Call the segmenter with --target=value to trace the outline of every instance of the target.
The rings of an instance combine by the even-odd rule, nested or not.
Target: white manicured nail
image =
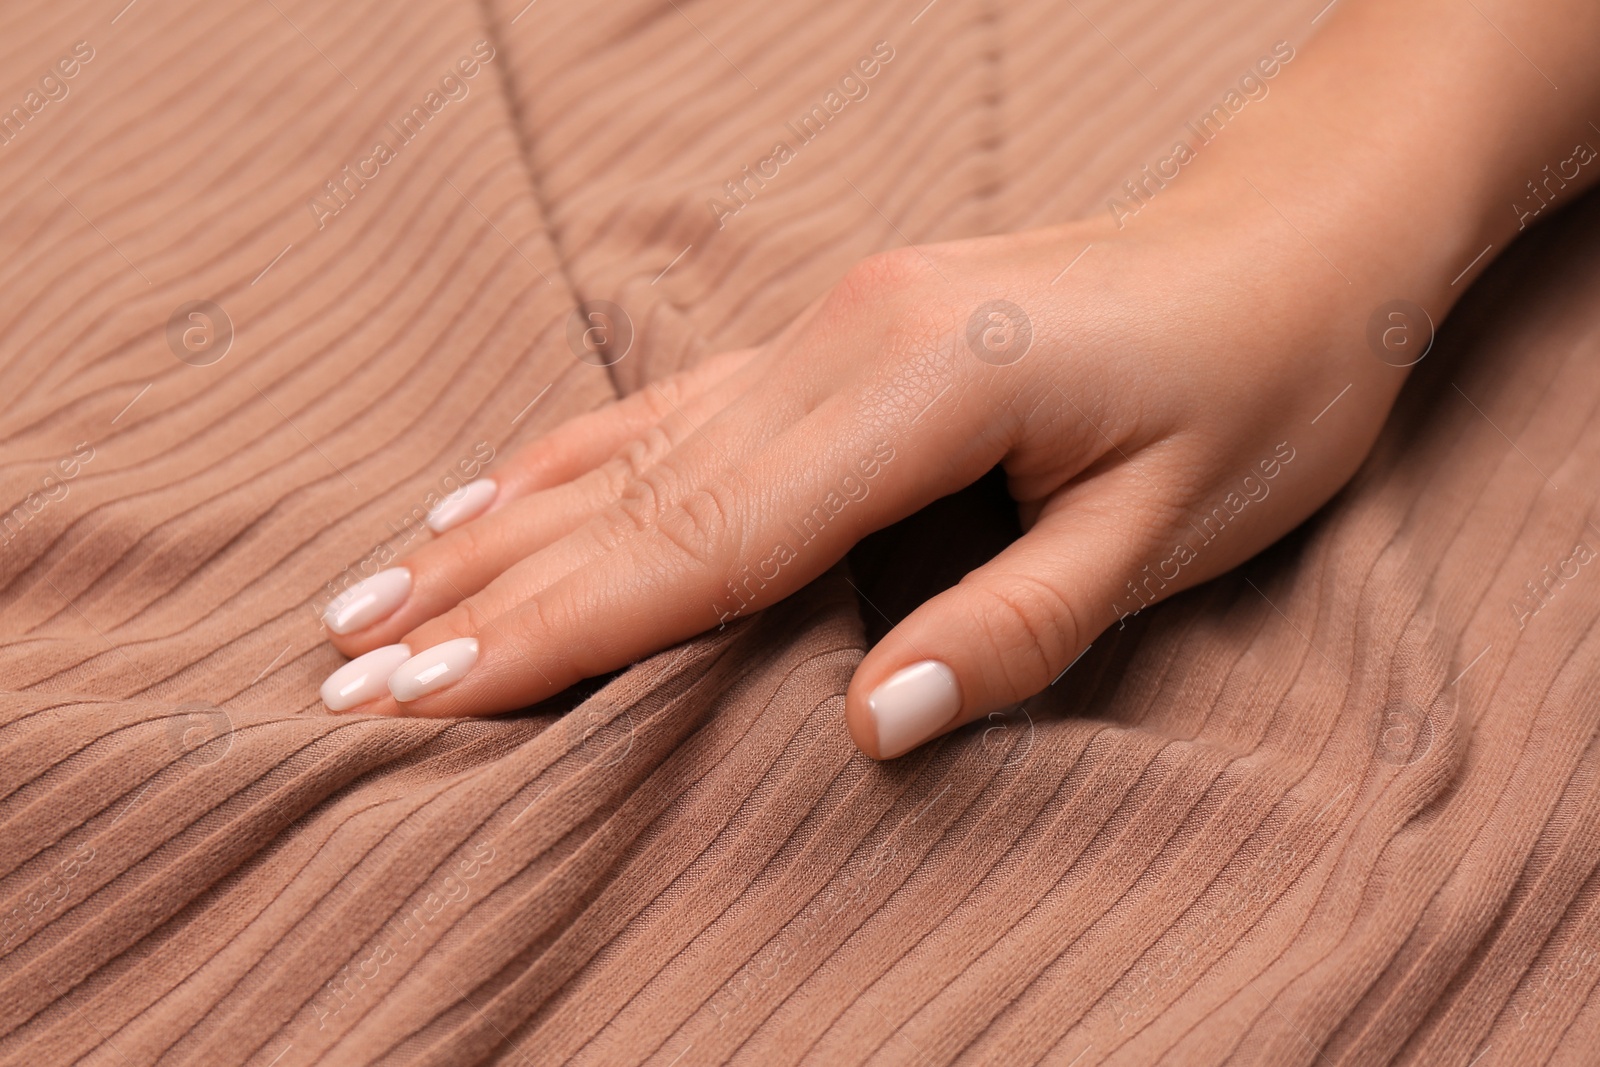
[[[404,601],[409,594],[412,580],[408,569],[397,567],[383,570],[351,587],[333,600],[324,611],[323,622],[332,633],[343,635],[357,631],[387,616]]]
[[[376,649],[354,659],[331,674],[321,686],[321,698],[330,712],[341,712],[374,699],[388,692],[387,681],[391,674],[411,656],[411,649],[405,644],[393,644]]]
[[[880,684],[868,697],[868,708],[876,728],[880,759],[894,758],[914,748],[938,733],[954,719],[961,707],[960,686],[951,668],[939,661],[927,660],[902,669]]]
[[[442,533],[481,514],[494,499],[498,491],[497,483],[491,479],[484,478],[473,481],[454,491],[430,511],[426,520],[429,527],[436,533]]]
[[[475,663],[479,653],[479,644],[476,638],[461,638],[444,642],[415,655],[399,666],[388,679],[389,690],[398,702],[407,702],[451,685],[465,675]]]

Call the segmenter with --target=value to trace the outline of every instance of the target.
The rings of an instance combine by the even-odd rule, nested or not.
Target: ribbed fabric
[[[866,639],[1005,530],[1004,503],[980,491],[941,504],[937,526],[912,520],[784,604],[520,714],[484,721],[373,720],[323,715],[315,687],[340,662],[316,622],[331,591],[409,547],[407,519],[464,468],[712,351],[761,341],[872,250],[1056,222],[1095,211],[1278,39],[1304,44],[1322,4],[914,1],[868,12],[849,2],[347,3],[87,4],[67,1],[0,11],[0,109],[24,108],[0,145],[0,537],[0,1062],[21,1064],[698,1063],[1595,1063],[1600,1043],[1599,570],[1574,558],[1600,547],[1599,209],[1592,198],[1511,250],[1468,295],[1405,391],[1373,456],[1334,502],[1262,557],[1107,634],[1042,697],[887,765],[864,759],[844,734],[841,698]],[[636,326],[634,348],[609,370],[573,357],[568,318],[583,300],[615,301]],[[805,144],[787,132],[883,42],[893,57]],[[192,300],[222,307],[234,336],[220,361],[182,342]],[[783,139],[794,155],[739,202],[726,191]]]

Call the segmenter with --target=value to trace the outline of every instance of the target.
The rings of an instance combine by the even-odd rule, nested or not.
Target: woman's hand
[[[850,732],[866,753],[884,759],[1044,688],[1113,620],[1234,566],[1298,523],[1348,479],[1372,442],[1407,372],[1456,297],[1531,217],[1526,203],[1576,195],[1600,173],[1579,145],[1600,95],[1600,71],[1584,50],[1600,31],[1600,6],[1577,0],[1483,9],[1451,0],[1344,0],[1269,91],[1225,96],[1210,117],[1227,130],[1195,147],[1171,189],[1146,187],[1137,216],[885,253],[863,262],[768,346],[722,356],[563,427],[525,450],[435,520],[444,536],[350,592],[328,612],[337,647],[359,658],[323,686],[329,708],[437,716],[485,714],[517,708],[779,600],[829,568],[860,538],[1003,465],[1027,533],[993,560],[913,612],[864,658],[846,696]]]
[[[1230,212],[1155,212],[1122,230],[1096,223],[895,251],[866,259],[779,337],[759,350],[729,353],[566,425],[521,451],[494,473],[493,505],[335,603],[336,646],[352,656],[403,643],[351,668],[359,711],[437,716],[486,714],[518,708],[780,600],[834,565],[858,540],[1003,465],[1027,533],[1014,545],[909,616],[864,658],[847,695],[849,729],[864,752],[884,759],[1044,688],[1111,622],[1238,564],[1301,521],[1351,475],[1379,428],[1403,376],[1365,348],[1366,311],[1344,278],[1244,184]]]

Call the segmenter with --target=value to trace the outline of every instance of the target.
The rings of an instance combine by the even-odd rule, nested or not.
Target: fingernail
[[[961,696],[959,684],[951,668],[942,662],[927,660],[902,669],[878,686],[868,697],[867,705],[876,728],[880,758],[894,758],[916,747],[936,734],[954,719],[961,707]]]
[[[342,635],[357,631],[387,616],[405,600],[411,588],[411,574],[406,568],[397,567],[384,570],[356,584],[335,598],[324,611],[323,622],[331,632]]]
[[[426,522],[435,533],[442,533],[479,515],[490,505],[498,491],[497,483],[491,479],[483,478],[466,484],[450,494],[429,512]]]
[[[374,699],[387,692],[387,681],[390,675],[411,656],[411,649],[405,644],[392,644],[374,650],[356,658],[332,673],[321,686],[321,697],[329,712],[341,712]]]
[[[451,685],[465,675],[474,664],[478,656],[479,644],[476,638],[461,638],[448,641],[427,649],[405,661],[388,678],[389,690],[397,701],[408,702]]]

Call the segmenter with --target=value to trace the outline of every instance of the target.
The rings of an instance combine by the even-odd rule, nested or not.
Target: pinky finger
[[[722,353],[659,383],[652,383],[625,398],[569,420],[513,454],[490,475],[468,484],[449,496],[429,513],[428,523],[435,533],[443,532],[529,494],[572,481],[599,466],[652,427],[710,394],[748,362],[757,349],[749,348]]]

